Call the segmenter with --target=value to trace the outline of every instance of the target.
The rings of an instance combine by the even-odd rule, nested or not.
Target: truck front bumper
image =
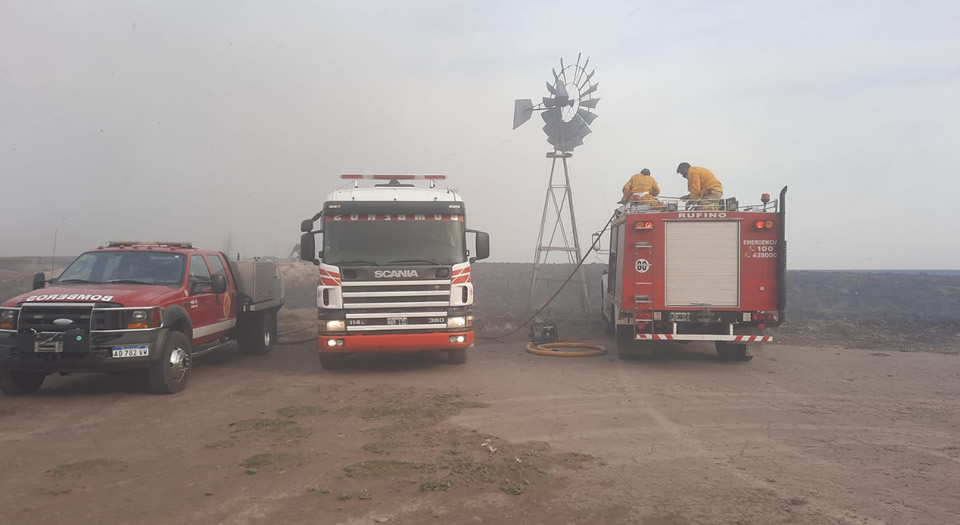
[[[321,353],[393,352],[409,352],[462,349],[472,346],[474,341],[474,335],[473,330],[464,331],[407,334],[403,333],[385,334],[372,334],[318,335],[318,348]]]
[[[65,333],[62,351],[36,351],[34,343],[36,339],[34,335],[29,333],[0,333],[0,369],[40,371],[49,373],[64,372],[103,372],[145,369],[159,359],[168,331],[164,328],[151,330],[119,332],[108,334],[90,334],[85,331],[85,337],[79,340],[69,332]],[[113,358],[113,350],[118,347],[135,348],[147,347],[147,356]]]

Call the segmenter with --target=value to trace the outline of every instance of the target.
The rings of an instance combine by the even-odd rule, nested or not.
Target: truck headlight
[[[455,329],[456,328],[461,328],[472,327],[473,321],[473,316],[459,316],[455,317],[447,317],[447,328]]]
[[[0,310],[0,329],[11,330],[16,329],[17,315],[17,310],[9,309]]]
[[[325,330],[328,332],[340,332],[345,331],[345,320],[329,320],[325,321]]]
[[[154,309],[139,309],[127,311],[126,329],[146,329],[159,326],[159,318],[158,311]]]

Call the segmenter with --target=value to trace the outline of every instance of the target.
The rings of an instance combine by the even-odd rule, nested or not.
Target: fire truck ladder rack
[[[533,309],[538,284],[544,279],[540,276],[541,266],[546,263],[551,252],[565,253],[568,264],[576,264],[583,259],[579,241],[572,188],[570,182],[570,173],[567,159],[573,156],[571,152],[547,152],[546,157],[551,159],[551,168],[536,246],[528,309]],[[581,306],[585,312],[590,310],[587,282],[578,266],[577,277],[581,284]],[[555,182],[558,160],[560,160],[563,171],[563,183]],[[552,210],[555,217],[547,240],[545,235],[548,227],[548,216]],[[565,215],[569,215],[569,225],[572,235],[568,235],[564,222]],[[560,239],[556,239],[559,231]]]
[[[657,196],[656,200],[662,204],[658,206],[648,204],[640,198],[647,194],[634,194],[632,200],[620,206],[618,210],[623,213],[634,212],[652,213],[656,212],[699,211],[732,211],[770,213],[777,213],[781,207],[778,199],[770,200],[769,195],[764,194],[759,204],[741,206],[737,198],[724,198],[717,201],[708,201],[692,199],[682,199],[678,197]]]

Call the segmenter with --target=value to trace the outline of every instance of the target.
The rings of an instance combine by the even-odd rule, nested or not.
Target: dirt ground
[[[39,395],[0,399],[0,521],[4,525],[74,523],[378,524],[469,523],[554,524],[946,524],[960,521],[960,361],[956,355],[770,345],[750,363],[720,363],[709,346],[675,346],[667,357],[619,360],[609,355],[591,358],[549,358],[526,354],[519,336],[506,343],[480,341],[464,366],[447,365],[439,355],[364,357],[337,372],[321,370],[312,342],[282,346],[269,356],[249,357],[226,351],[199,361],[187,390],[176,396],[149,396],[124,376],[87,375],[49,378]]]

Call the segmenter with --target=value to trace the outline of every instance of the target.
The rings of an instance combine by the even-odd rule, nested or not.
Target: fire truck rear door
[[[740,274],[740,223],[736,221],[666,221],[665,286],[666,307],[734,307],[739,306]]]

